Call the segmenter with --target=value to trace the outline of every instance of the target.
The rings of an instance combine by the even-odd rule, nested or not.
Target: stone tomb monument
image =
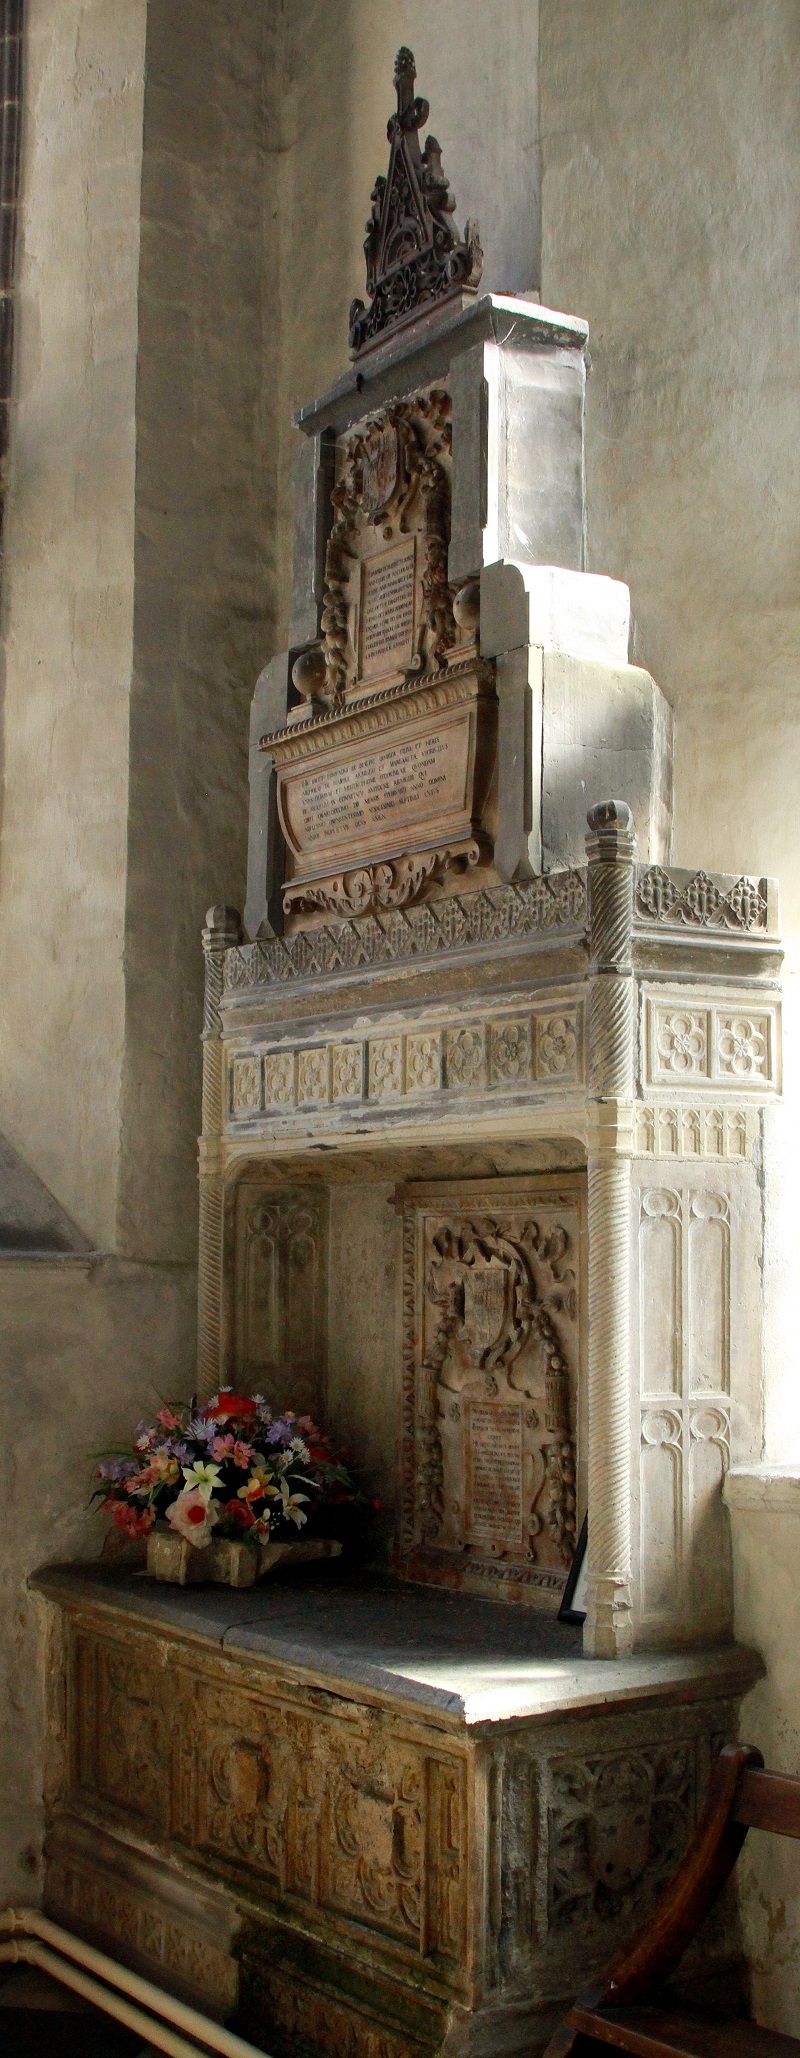
[[[399,53],[388,172],[374,187],[366,247],[368,299],[351,312],[351,369],[300,417],[291,647],[267,668],[254,693],[247,909],[208,915],[200,1206],[200,1380],[207,1395],[223,1380],[321,1414],[361,1452],[393,1522],[392,1573],[185,1595],[78,1569],[41,1575],[53,1609],[54,1730],[46,1905],[140,1964],[242,2020],[278,2058],[524,2053],[540,2046],[564,2001],[648,1908],[689,1836],[718,1741],[730,1734],[758,1661],[731,1645],[731,1573],[721,1486],[729,1461],[760,1449],[761,1110],[780,1092],[780,956],[774,883],[670,866],[671,716],[653,680],[628,663],[628,591],[583,569],[585,324],[525,299],[481,294],[478,228],[460,232],[407,52]],[[556,1619],[581,1520],[588,1509],[588,1612],[583,1634]],[[736,1934],[728,1919],[708,1944],[705,1969],[732,1970]]]

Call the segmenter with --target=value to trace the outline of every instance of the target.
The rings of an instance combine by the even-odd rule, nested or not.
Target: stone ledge
[[[723,1485],[723,1500],[734,1513],[800,1514],[800,1463],[796,1466],[780,1466],[758,1465],[730,1468]]]

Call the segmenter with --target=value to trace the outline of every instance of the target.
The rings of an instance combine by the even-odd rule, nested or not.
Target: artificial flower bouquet
[[[342,1459],[309,1416],[287,1412],[275,1417],[262,1396],[242,1396],[225,1387],[205,1406],[167,1403],[158,1410],[154,1424],[139,1423],[131,1451],[102,1453],[95,1469],[99,1483],[92,1496],[128,1540],[148,1539],[148,1565],[160,1578],[217,1578],[244,1585],[288,1553],[287,1545],[309,1531],[318,1540],[293,1555],[305,1557],[338,1554],[341,1544],[330,1540],[322,1550],[323,1537],[369,1506]]]

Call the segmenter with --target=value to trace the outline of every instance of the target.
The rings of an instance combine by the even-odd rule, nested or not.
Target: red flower
[[[123,1503],[115,1503],[113,1507],[113,1520],[127,1536],[134,1540],[148,1535],[155,1521],[155,1511],[151,1508],[146,1509],[140,1513],[130,1506]]]
[[[257,1410],[255,1401],[251,1397],[228,1393],[220,1394],[215,1404],[207,1407],[203,1410],[203,1418],[209,1421],[225,1422],[230,1419],[250,1419],[256,1416]]]
[[[236,1497],[221,1505],[221,1515],[230,1519],[238,1526],[244,1529],[254,1525],[255,1518],[249,1506]]]

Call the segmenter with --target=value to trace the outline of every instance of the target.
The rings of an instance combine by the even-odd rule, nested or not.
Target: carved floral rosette
[[[553,1192],[542,1182],[522,1193],[484,1189],[472,1197],[468,1182],[453,1191],[449,1208],[420,1189],[407,1189],[405,1199],[405,1315],[403,1564],[411,1575],[550,1606],[561,1592],[574,1550],[576,1506],[574,1419],[577,1378],[580,1287],[580,1224],[578,1190]]]

